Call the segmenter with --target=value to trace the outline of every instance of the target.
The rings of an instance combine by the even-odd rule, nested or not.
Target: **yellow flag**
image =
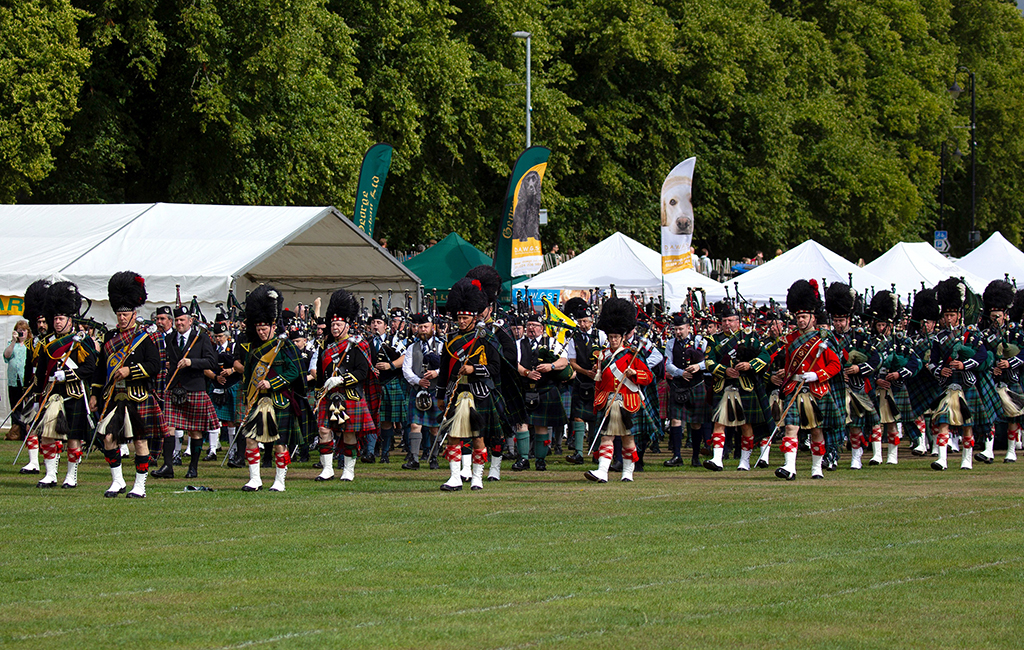
[[[545,331],[546,335],[557,339],[560,343],[564,344],[567,337],[577,325],[575,321],[559,310],[546,296],[542,296],[542,300],[544,307],[545,321],[560,323],[565,325],[565,327],[560,327],[552,325],[545,325]]]

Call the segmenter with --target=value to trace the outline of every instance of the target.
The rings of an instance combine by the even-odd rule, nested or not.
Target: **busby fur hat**
[[[876,293],[873,297],[870,304],[869,309],[870,314],[873,320],[891,323],[895,320],[898,309],[899,300],[897,295],[888,290],[884,290]]]
[[[359,313],[359,306],[355,298],[351,293],[344,289],[339,289],[332,294],[326,312],[326,316],[328,324],[337,319],[343,320],[350,324],[353,324]]]
[[[825,292],[825,307],[827,312],[834,317],[851,316],[854,311],[856,297],[857,295],[850,285],[839,282],[833,282],[827,288]]]
[[[963,281],[957,278],[950,278],[940,281],[936,286],[936,297],[942,313],[953,312],[961,312],[965,302],[967,286]]]
[[[1022,318],[1024,315],[1024,290],[1018,290],[1015,294],[1014,300],[1008,312],[1007,316],[1010,321],[1020,323]]]
[[[497,299],[501,290],[502,281],[500,275],[496,269],[492,266],[480,265],[472,269],[466,274],[466,278],[479,281],[482,289],[489,303],[494,303]]]
[[[798,280],[790,286],[787,295],[787,307],[792,314],[805,313],[811,313],[817,315],[821,307],[821,301],[815,286],[810,282],[806,280]]]
[[[80,311],[82,299],[77,286],[73,282],[64,281],[53,284],[48,288],[43,305],[43,312],[51,331],[54,331],[54,316],[61,315],[72,317],[77,317]]]
[[[410,323],[415,324],[423,324],[432,322],[432,318],[427,313],[419,312],[411,315],[409,318]]]
[[[487,296],[482,288],[483,284],[480,280],[472,279],[467,276],[455,283],[449,292],[446,304],[446,310],[453,317],[459,314],[470,314],[476,316],[485,310],[489,304]]]
[[[636,307],[631,301],[620,298],[608,298],[602,308],[597,323],[597,328],[608,334],[616,334],[625,335],[636,327]]]
[[[24,317],[28,322],[33,335],[38,336],[38,318],[44,315],[44,306],[50,283],[48,280],[43,279],[33,282],[26,290],[24,300],[24,308],[23,313]]]
[[[672,325],[675,326],[689,325],[691,322],[690,318],[684,313],[681,312],[674,315],[672,319]]]
[[[1014,302],[1015,294],[1013,286],[1004,280],[994,280],[988,284],[983,293],[984,312],[987,314],[993,311],[1007,311]]]
[[[246,339],[254,345],[258,345],[260,341],[255,329],[257,324],[277,324],[283,307],[283,296],[272,285],[262,284],[254,289],[247,297],[245,307]]]
[[[720,320],[725,318],[739,315],[732,302],[727,300],[723,300],[713,304],[712,309],[713,315]]]
[[[563,307],[563,311],[566,315],[575,320],[579,320],[586,317],[592,317],[592,312],[588,303],[583,298],[577,297],[573,297],[566,301]]]
[[[916,322],[920,323],[926,320],[935,321],[939,320],[941,313],[935,289],[925,289],[916,293],[912,309],[911,319]]]
[[[144,279],[133,271],[123,271],[114,274],[108,282],[108,297],[111,308],[114,312],[127,312],[134,311],[146,303],[147,295]]]

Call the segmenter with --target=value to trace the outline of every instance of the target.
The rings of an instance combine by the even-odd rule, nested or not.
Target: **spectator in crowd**
[[[386,237],[381,237],[379,241],[380,245],[384,250],[388,250],[388,241]]]
[[[707,248],[701,248],[700,255],[696,260],[695,265],[695,270],[704,275],[710,277],[712,272],[712,267]]]
[[[752,261],[752,265],[758,266],[764,263],[764,256],[762,251],[758,250],[755,255]]]
[[[562,262],[562,257],[559,253],[559,247],[556,243],[547,255],[544,255],[543,264],[541,271],[542,272],[549,270],[553,268]]]
[[[11,341],[4,351],[3,356],[7,366],[7,373],[9,401],[9,406],[13,407],[21,398],[27,388],[26,375],[26,367],[28,352],[28,348],[31,344],[32,334],[27,320],[19,320],[16,324]],[[21,439],[23,423],[15,416],[12,421],[9,439]]]

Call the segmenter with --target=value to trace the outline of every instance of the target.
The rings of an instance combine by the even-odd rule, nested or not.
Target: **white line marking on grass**
[[[1021,504],[1015,504],[1013,505],[996,507],[980,510],[972,510],[946,515],[941,515],[931,519],[933,521],[939,521],[945,519],[950,519],[973,515],[976,514],[982,514],[1011,509],[1015,509],[1021,507]]]
[[[537,601],[519,602],[511,602],[489,607],[473,608],[452,612],[452,615],[472,614],[505,609],[512,607],[540,605],[561,600],[571,599],[575,597],[574,593],[560,596],[555,596],[545,599]]]
[[[321,634],[324,630],[317,629],[301,632],[289,633],[264,639],[254,640],[244,642],[237,644],[226,646],[221,646],[215,650],[230,650],[264,644],[273,643],[284,640]]]
[[[35,634],[8,637],[13,641],[22,641],[34,639],[54,637],[71,633],[77,633],[85,630],[85,628],[72,628],[74,629],[62,630],[50,630]]]

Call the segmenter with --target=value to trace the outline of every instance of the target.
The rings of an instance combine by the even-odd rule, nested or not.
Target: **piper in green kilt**
[[[915,295],[908,331],[912,336],[912,344],[923,368],[929,367],[933,335],[937,322],[941,316],[936,298],[934,289],[924,289]],[[910,434],[915,443],[910,452],[916,456],[926,455],[928,439],[925,413],[941,390],[932,372],[919,372],[906,383],[908,394],[915,418]]]
[[[589,423],[592,435],[596,435],[592,428],[596,425],[594,406],[595,379],[597,372],[595,359],[598,353],[607,343],[606,335],[594,328],[593,314],[587,302],[581,298],[575,296],[566,302],[564,312],[577,323],[577,328],[566,342],[566,355],[572,368],[576,372],[572,385],[572,401],[569,415],[572,421],[573,445],[575,453],[566,457],[567,462],[576,465],[585,463],[582,452],[585,448],[587,427]]]
[[[691,325],[689,317],[681,313],[673,317],[673,337],[666,342],[664,355],[666,360],[665,371],[670,390],[669,403],[669,444],[672,456],[663,465],[670,467],[682,466],[684,462],[681,457],[683,440],[683,427],[687,426],[691,431],[691,439],[695,439],[705,423],[712,419],[707,405],[704,375],[708,342],[702,335],[691,336]],[[700,444],[694,444],[695,453],[699,453]]]
[[[880,357],[878,374],[876,380],[876,406],[880,424],[877,430],[872,429],[871,440],[873,455],[869,462],[870,466],[882,464],[882,434],[888,435],[889,445],[886,463],[894,465],[898,463],[898,448],[903,426],[913,426],[914,416],[905,382],[913,377],[920,368],[920,362],[909,341],[894,330],[894,323],[900,308],[898,296],[890,291],[878,291],[872,299],[870,307],[875,336],[874,345]]]
[[[244,364],[241,390],[245,396],[245,413],[240,433],[245,437],[245,455],[249,471],[249,480],[241,489],[247,492],[259,491],[263,484],[260,475],[260,454],[259,443],[272,444],[275,457],[275,480],[270,490],[284,492],[287,469],[290,459],[288,450],[290,442],[300,434],[293,412],[289,386],[301,375],[298,350],[289,339],[276,337],[283,297],[273,286],[263,284],[256,288],[247,298],[245,308],[247,338],[250,342]]]
[[[856,302],[856,292],[847,284],[839,282],[830,283],[825,292],[825,309],[832,321],[832,330],[829,334],[823,331],[823,336],[839,357],[844,372],[830,379],[830,392],[840,416],[841,426],[824,429],[826,452],[823,463],[826,470],[832,471],[838,467],[840,448],[846,433],[846,428],[849,421],[847,376],[846,371],[849,366],[848,347],[851,340],[850,331],[851,318]]]
[[[1016,462],[1015,443],[1019,434],[1024,404],[1024,397],[1020,377],[1021,370],[1024,366],[1024,353],[1021,349],[1022,333],[1021,328],[1009,323],[1009,313],[1016,294],[1011,284],[1003,280],[995,280],[988,285],[983,294],[983,301],[987,325],[981,333],[987,349],[994,354],[995,360],[990,372],[982,374],[979,378],[980,388],[993,404],[996,418],[1007,422],[1007,453],[1003,462]],[[985,441],[984,451],[975,454],[974,459],[989,464],[994,463],[994,423],[984,431]]]

